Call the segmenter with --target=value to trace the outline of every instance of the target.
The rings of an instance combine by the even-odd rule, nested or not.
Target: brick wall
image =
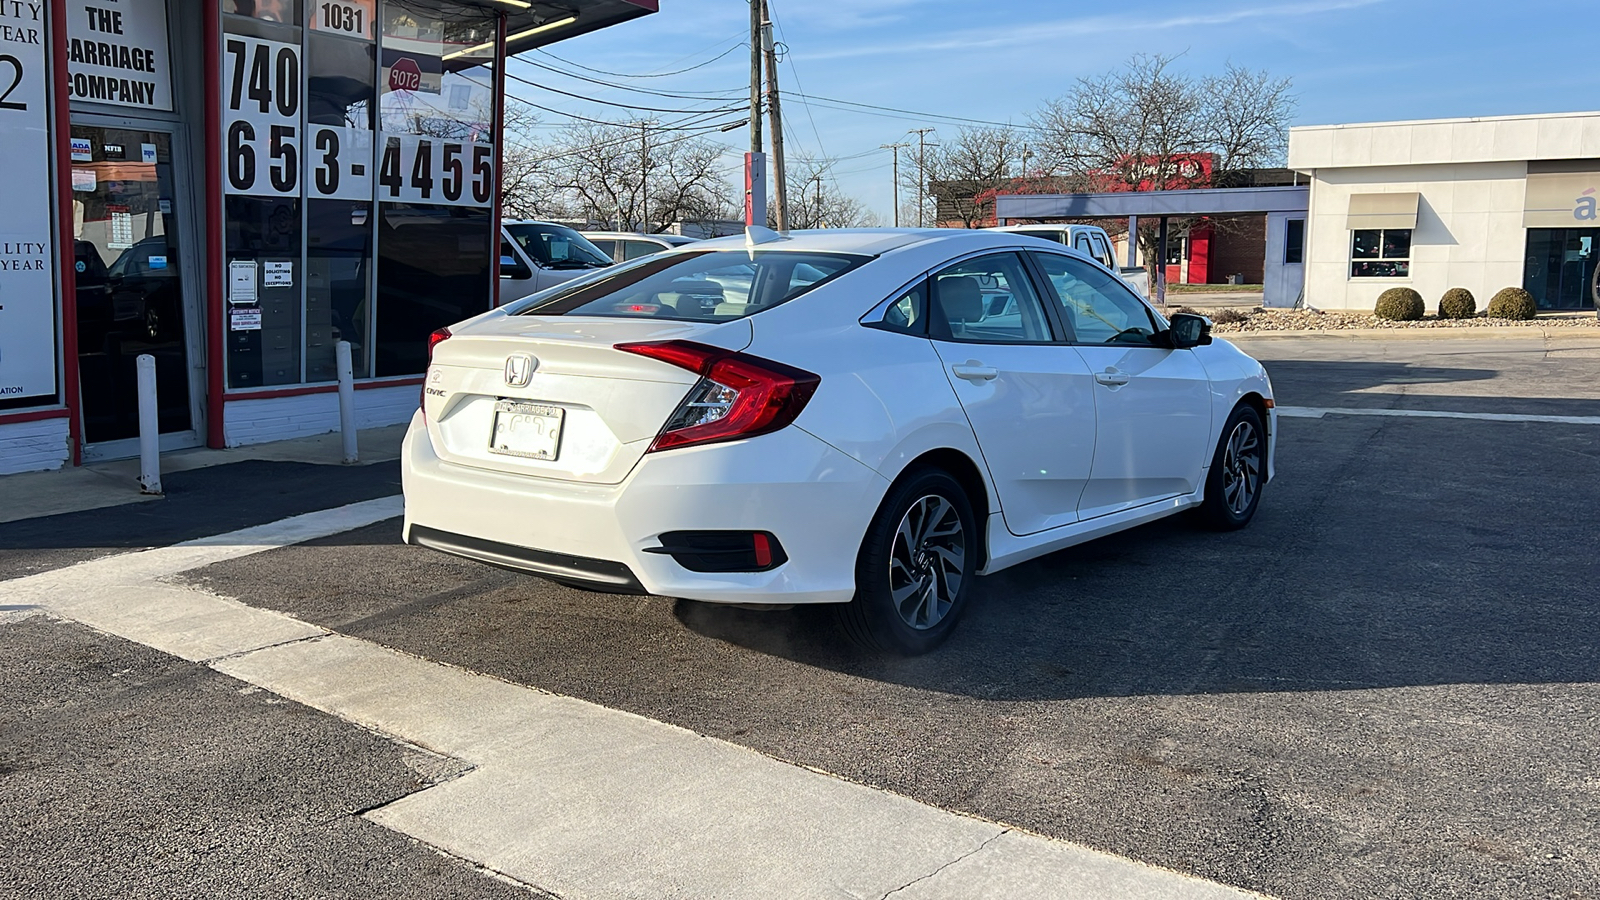
[[[1208,281],[1212,283],[1226,283],[1227,275],[1242,274],[1246,284],[1263,284],[1266,247],[1266,216],[1234,217],[1219,223],[1213,232],[1210,244]]]
[[[335,432],[339,427],[338,393],[329,392],[258,400],[234,400],[227,403],[225,410],[225,438],[227,446],[233,447]],[[356,425],[362,429],[406,423],[418,407],[420,390],[416,384],[355,391]]]
[[[31,471],[60,469],[70,459],[70,438],[67,418],[55,418],[20,423],[0,425],[0,475]]]

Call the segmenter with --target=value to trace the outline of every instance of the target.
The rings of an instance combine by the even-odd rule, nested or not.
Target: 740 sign
[[[272,196],[298,196],[300,192],[300,121],[301,87],[299,50],[298,45],[229,35],[224,45],[224,133],[227,193]]]

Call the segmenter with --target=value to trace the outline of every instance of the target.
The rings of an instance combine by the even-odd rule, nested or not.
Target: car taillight
[[[430,334],[428,342],[428,359],[431,364],[435,348],[441,343],[453,335],[447,326],[434,331]]]
[[[798,417],[820,384],[820,377],[813,373],[738,352],[687,341],[620,343],[614,349],[657,359],[701,375],[649,448],[650,452],[700,444],[729,441],[770,433],[788,426]]]
[[[428,340],[428,361],[431,366],[435,348],[442,342],[451,337],[451,332],[447,326],[431,333]],[[419,405],[423,413],[424,421],[426,421],[426,399],[427,383],[425,375],[424,384],[419,395]]]

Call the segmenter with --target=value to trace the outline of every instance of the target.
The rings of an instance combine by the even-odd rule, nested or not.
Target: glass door
[[[1570,310],[1591,308],[1594,304],[1592,289],[1600,256],[1600,229],[1559,229],[1529,229],[1524,287],[1534,296],[1540,309],[1555,310]]]
[[[172,134],[160,131],[72,124],[71,173],[75,238],[74,249],[83,425],[87,458],[111,458],[136,454],[138,431],[137,356],[148,354],[155,358],[162,449],[198,445],[189,359],[189,312],[184,282],[172,150]]]

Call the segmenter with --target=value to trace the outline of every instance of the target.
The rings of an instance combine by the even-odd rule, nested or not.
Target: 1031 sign
[[[315,30],[329,32],[370,39],[373,20],[373,0],[312,0],[310,11],[311,27]]]
[[[426,204],[489,206],[494,194],[494,163],[492,145],[413,135],[389,135],[384,137],[377,178],[379,199]]]

